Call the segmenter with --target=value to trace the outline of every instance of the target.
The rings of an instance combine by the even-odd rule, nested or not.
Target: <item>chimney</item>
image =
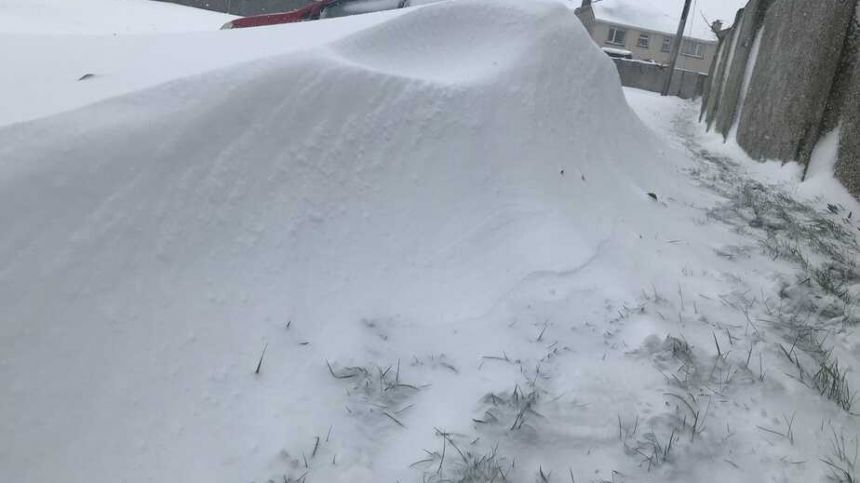
[[[721,20],[716,20],[711,24],[711,29],[714,33],[718,33],[722,31],[722,28],[723,24]]]
[[[595,22],[595,17],[592,5],[592,0],[582,0],[582,5],[573,11],[583,24],[590,35],[592,35]]]

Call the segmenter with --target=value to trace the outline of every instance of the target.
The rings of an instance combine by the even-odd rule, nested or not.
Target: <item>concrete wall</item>
[[[709,75],[706,81],[703,98],[702,110],[700,116],[700,123],[703,119],[709,129],[712,125],[717,109],[726,69],[728,53],[730,49],[733,38],[732,31],[727,30],[718,34],[719,41],[717,53],[713,63],[709,71]]]
[[[772,4],[766,15],[760,53],[739,122],[738,141],[753,158],[791,159],[806,163],[819,137],[819,128],[839,61],[848,26],[855,9],[855,3],[842,0],[820,0],[816,2],[805,0],[780,0]]]
[[[575,10],[575,14],[583,24],[587,31],[588,31],[589,35],[593,35],[593,30],[596,20],[593,9],[590,5],[582,7],[577,7]]]
[[[714,74],[703,101],[703,117],[708,126],[727,136],[733,125],[737,125],[737,142],[754,159],[792,160],[808,164],[814,148],[823,135],[841,125],[839,161],[836,169],[837,175],[854,194],[860,196],[860,71],[855,2],[851,0],[750,0],[730,30],[721,35],[721,48],[726,51],[719,56],[712,70]],[[760,35],[760,49],[754,65],[749,58],[756,35]],[[749,68],[748,87],[743,84]]]
[[[659,63],[668,65],[670,60],[670,52],[663,51],[662,47],[665,38],[672,39],[674,35],[666,33],[657,32],[630,26],[608,23],[597,18],[589,30],[593,40],[600,46],[604,47],[624,49],[630,51],[636,60],[654,61]],[[717,42],[693,39],[684,38],[695,41],[704,45],[703,57],[696,57],[680,53],[676,68],[704,73],[708,72],[717,50]],[[610,27],[622,29],[626,31],[624,43],[620,45],[608,42]],[[649,37],[648,48],[638,47],[638,39],[643,33]]]
[[[734,45],[734,54],[731,58],[731,64],[728,64],[730,58],[726,58],[726,69],[721,84],[720,102],[716,107],[714,118],[714,128],[726,138],[735,122],[745,76],[752,48],[757,35],[764,22],[764,14],[772,0],[751,0],[745,8],[739,14],[733,31],[735,36],[732,40]]]
[[[161,1],[232,14],[240,16],[247,16],[290,11],[308,4],[313,0],[155,0]]]
[[[855,19],[846,42],[844,61],[837,74],[837,80],[834,85],[834,95],[825,114],[825,124],[824,129],[828,131],[833,128],[840,127],[840,139],[839,154],[835,170],[837,176],[856,197],[860,198],[860,24]]]
[[[661,65],[632,60],[614,58],[614,60],[623,86],[637,88],[654,92],[662,92],[666,76],[669,72],[668,68]],[[669,94],[686,99],[694,98],[702,95],[707,76],[700,73],[675,69],[676,73],[672,80]]]
[[[827,104],[825,108],[824,117],[822,124],[822,131],[828,132],[838,126],[845,111],[845,105],[848,100],[853,89],[853,84],[857,77],[854,72],[855,67],[858,62],[858,38],[860,34],[860,26],[855,22],[851,22],[843,49],[843,54],[837,69],[836,74]]]

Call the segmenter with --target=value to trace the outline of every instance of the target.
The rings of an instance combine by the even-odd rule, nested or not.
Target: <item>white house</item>
[[[588,30],[594,41],[600,46],[610,51],[627,51],[633,59],[669,64],[672,41],[675,37],[683,3],[678,0],[654,0],[646,2],[635,0],[583,0],[581,7],[576,9],[576,13]],[[717,38],[705,19],[696,17],[696,12],[690,12],[676,68],[707,74],[717,50]]]

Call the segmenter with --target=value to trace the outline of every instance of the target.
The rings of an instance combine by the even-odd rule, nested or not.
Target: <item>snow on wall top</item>
[[[683,0],[601,0],[593,4],[595,15],[598,19],[610,22],[639,27],[655,31],[675,34],[683,7]],[[694,0],[688,19],[685,35],[701,39],[715,41],[716,37],[711,31],[703,16],[710,22],[718,19],[723,21],[724,27],[732,24],[737,10],[745,5],[746,0]]]

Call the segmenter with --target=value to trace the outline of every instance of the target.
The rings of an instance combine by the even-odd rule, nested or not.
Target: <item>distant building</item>
[[[680,8],[675,16],[655,8],[662,2],[640,2],[632,0],[603,0],[594,4],[589,0],[582,0],[582,6],[576,9],[576,13],[596,43],[614,56],[624,55],[627,51],[632,59],[659,63],[665,65],[669,65],[671,48],[680,16]],[[692,12],[689,18],[692,36],[684,36],[676,68],[707,74],[710,68],[717,51],[717,39],[702,19],[696,19]]]

